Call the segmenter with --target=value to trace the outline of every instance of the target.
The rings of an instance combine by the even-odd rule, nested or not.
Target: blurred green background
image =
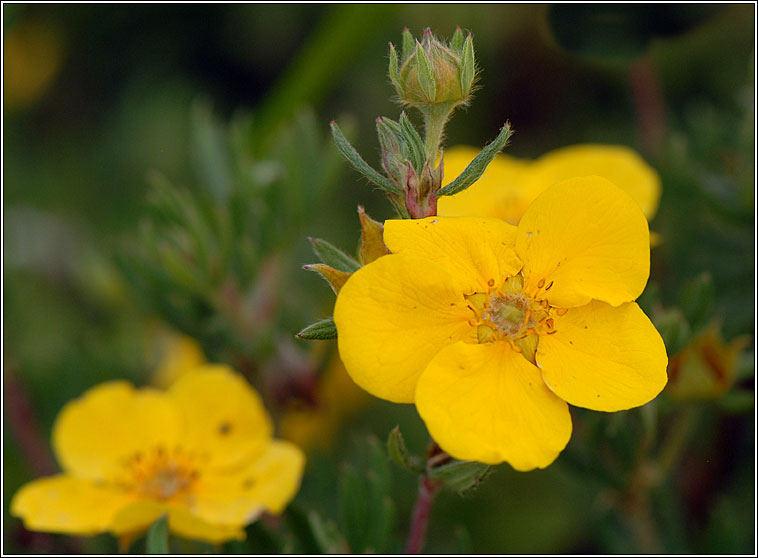
[[[516,132],[506,151],[531,159],[557,147],[584,142],[624,144],[638,150],[662,175],[661,207],[650,227],[664,239],[652,252],[651,282],[640,303],[660,328],[671,357],[682,354],[709,330],[736,348],[703,356],[705,373],[728,375],[728,389],[701,398],[663,396],[643,409],[607,415],[572,408],[575,431],[567,450],[546,470],[520,474],[503,464],[469,495],[442,492],[433,510],[426,549],[431,552],[524,553],[749,553],[755,550],[754,308],[755,198],[754,167],[754,5],[239,5],[4,5],[3,319],[4,323],[4,550],[9,553],[114,552],[116,543],[107,536],[85,539],[29,533],[7,512],[11,496],[24,481],[56,471],[47,440],[60,406],[96,383],[118,377],[146,384],[161,357],[155,336],[170,327],[198,338],[209,358],[230,362],[263,391],[272,413],[282,417],[293,399],[308,400],[307,381],[319,376],[332,342],[317,348],[293,337],[304,325],[330,314],[333,296],[321,279],[299,267],[315,260],[306,236],[321,237],[353,253],[360,231],[355,208],[361,203],[375,219],[392,218],[390,205],[341,162],[328,137],[328,122],[337,118],[366,160],[379,167],[374,118],[399,114],[386,73],[388,41],[398,42],[404,26],[418,36],[427,27],[445,39],[459,26],[473,33],[481,79],[472,106],[456,114],[447,129],[447,145],[485,145],[509,119]],[[316,551],[296,515],[314,513],[352,540],[335,491],[354,491],[340,482],[345,462],[364,472],[367,435],[383,439],[399,423],[412,451],[422,454],[429,439],[413,407],[373,401],[341,425],[330,446],[312,452],[300,496],[282,525],[252,525],[247,543],[226,547],[227,552]],[[417,479],[394,465],[390,471],[395,513],[385,550],[402,550]],[[180,256],[191,258],[190,275],[162,249],[162,235],[182,230],[186,209],[214,231],[191,242],[177,232]],[[646,478],[645,465],[667,453],[670,463],[657,478]],[[206,276],[192,248],[207,248],[214,267]],[[238,293],[249,314],[236,313]]]

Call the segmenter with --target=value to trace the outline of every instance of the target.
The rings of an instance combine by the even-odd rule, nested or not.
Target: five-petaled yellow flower
[[[646,218],[632,198],[602,177],[584,177],[563,181],[543,192],[524,213],[517,228],[499,219],[480,217],[432,217],[420,220],[392,220],[385,223],[384,241],[391,252],[355,272],[339,292],[334,314],[341,358],[355,382],[374,395],[396,402],[413,403],[439,446],[455,458],[493,464],[507,461],[518,471],[548,466],[569,442],[572,425],[567,403],[595,410],[614,411],[640,406],[654,398],[666,384],[667,355],[660,335],[634,301],[641,294],[649,276],[649,233]]]
[[[167,513],[170,531],[185,537],[216,543],[245,536],[243,528],[265,511],[280,513],[298,490],[304,463],[303,453],[292,443],[272,439],[272,426],[259,397],[242,377],[222,365],[206,365],[194,373],[182,377],[165,392],[149,388],[137,390],[124,380],[101,384],[65,406],[57,418],[53,433],[53,444],[64,473],[32,481],[21,488],[12,499],[11,514],[21,517],[29,530],[88,535],[108,531],[127,540],[143,532],[158,518]]]

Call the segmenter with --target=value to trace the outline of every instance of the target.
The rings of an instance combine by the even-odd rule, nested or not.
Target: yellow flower
[[[561,148],[548,153],[534,161],[523,160],[499,153],[482,176],[473,186],[454,196],[441,197],[438,201],[438,214],[446,216],[483,216],[498,217],[516,225],[531,202],[548,187],[562,180],[578,176],[596,175],[608,179],[630,195],[636,201],[649,221],[657,211],[661,188],[659,176],[639,155],[629,148],[612,145],[585,144]],[[477,150],[467,147],[454,147],[444,153],[445,175],[454,177],[461,173],[472,159],[478,154]]]
[[[173,383],[186,374],[201,368],[206,362],[205,356],[199,343],[191,337],[166,329],[160,329],[155,339],[156,343],[161,354],[159,363],[151,379],[151,384],[163,389],[170,387]]]
[[[14,494],[10,513],[23,519],[27,529],[79,535],[91,535],[108,531],[121,538],[131,538],[145,531],[155,520],[167,513],[171,531],[181,536],[216,543],[245,536],[243,528],[265,511],[280,513],[298,490],[304,462],[303,453],[292,443],[271,439],[271,424],[260,399],[241,376],[222,365],[207,365],[203,371],[182,377],[165,392],[149,388],[137,390],[125,381],[106,382],[63,407],[54,426],[52,443],[64,473],[30,482]]]
[[[604,412],[627,409],[647,403],[666,385],[666,350],[658,332],[633,300],[642,292],[649,276],[649,239],[647,223],[637,204],[613,184],[597,176],[565,180],[543,192],[523,215],[517,228],[499,219],[480,217],[439,217],[385,222],[384,240],[391,253],[356,271],[341,289],[334,312],[340,355],[349,373],[359,385],[376,396],[396,402],[413,403],[439,446],[455,458],[493,464],[507,461],[518,471],[548,466],[567,444],[572,428],[567,403]]]

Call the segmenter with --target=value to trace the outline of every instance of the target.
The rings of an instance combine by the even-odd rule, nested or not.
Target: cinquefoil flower
[[[443,196],[438,201],[438,215],[451,216],[488,216],[504,219],[513,225],[517,224],[531,202],[543,191],[559,181],[578,176],[596,175],[608,179],[632,197],[649,220],[656,214],[661,191],[660,180],[656,172],[634,151],[624,146],[593,144],[582,144],[562,148],[552,151],[533,161],[513,157],[502,153],[498,154],[477,182],[469,188],[453,196]],[[458,146],[445,151],[445,173],[449,176],[458,176],[479,152],[473,148]]]
[[[439,446],[455,458],[493,464],[507,461],[518,471],[548,466],[566,446],[573,428],[567,404],[603,411],[616,411],[646,404],[666,385],[666,351],[660,335],[634,301],[641,293],[649,276],[649,236],[647,222],[635,201],[615,186],[599,176],[565,180],[543,192],[526,211],[517,227],[493,218],[433,217],[420,220],[392,220],[385,223],[384,240],[391,253],[357,270],[340,290],[334,313],[340,354],[349,373],[358,384],[376,396],[396,402],[413,403]]]
[[[207,365],[200,371],[180,377],[166,393],[150,388],[137,390],[122,380],[98,385],[64,407],[57,418],[53,432],[53,445],[64,473],[30,482],[17,491],[11,504],[11,514],[22,518],[27,529],[79,535],[91,535],[107,531],[127,539],[145,531],[153,521],[167,513],[170,530],[184,537],[214,542],[245,538],[244,527],[265,511],[280,513],[298,490],[304,463],[303,453],[289,442],[271,439],[272,426],[258,395],[241,376],[220,365]]]

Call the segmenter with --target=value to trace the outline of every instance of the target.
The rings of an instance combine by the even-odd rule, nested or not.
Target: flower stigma
[[[125,461],[126,477],[123,484],[145,497],[161,501],[165,501],[187,497],[191,491],[195,480],[199,477],[198,464],[195,456],[179,447],[168,452],[163,446],[156,446],[150,451],[143,452],[139,451],[135,453]]]
[[[471,325],[476,328],[477,343],[508,342],[516,352],[520,353],[530,362],[535,363],[535,354],[540,334],[552,335],[556,332],[554,314],[561,316],[566,313],[566,309],[557,309],[549,305],[547,299],[536,300],[537,291],[530,296],[524,292],[524,281],[522,273],[506,278],[501,287],[495,288],[495,281],[490,279],[488,291],[465,295],[469,307],[474,314]],[[542,279],[537,289],[545,287]]]

